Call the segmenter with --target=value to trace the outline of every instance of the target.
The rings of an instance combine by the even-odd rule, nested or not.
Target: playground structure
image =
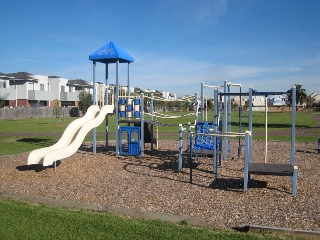
[[[198,121],[198,97],[196,92],[195,97],[195,110],[194,114],[195,122],[194,126],[188,123],[188,145],[190,156],[190,162],[194,153],[199,153],[213,156],[213,171],[218,179],[218,166],[222,165],[221,157],[223,152],[224,160],[229,156],[231,145],[230,137],[239,138],[238,155],[240,156],[242,146],[245,146],[245,160],[244,191],[247,191],[248,182],[251,174],[262,174],[286,176],[290,176],[292,183],[292,193],[296,195],[297,169],[294,165],[294,151],[290,165],[283,165],[269,164],[251,163],[252,125],[252,96],[256,96],[263,95],[263,96],[283,94],[288,92],[261,92],[253,91],[251,87],[248,93],[241,93],[241,84],[237,84],[227,83],[225,79],[224,86],[209,86],[202,84],[202,87],[210,87],[214,88],[214,122]],[[151,94],[150,116],[152,120],[146,121],[144,117],[144,94],[141,94],[140,98],[130,98],[130,94],[126,98],[116,99],[119,104],[118,112],[121,119],[117,118],[117,128],[120,132],[115,135],[120,139],[116,141],[116,155],[144,156],[145,130],[148,129],[148,140],[151,144],[151,152],[153,149],[153,143],[159,139],[153,137],[153,125],[162,125],[157,121],[153,121],[155,117],[173,118],[183,116],[170,116],[154,112],[153,105],[154,98]],[[240,103],[239,118],[239,132],[235,132],[231,132],[231,96],[240,95],[249,96],[249,123],[248,130],[244,133],[240,132],[242,128],[241,124],[242,112],[242,106]],[[185,129],[179,123],[179,146],[178,171],[182,171],[182,153],[183,155],[182,133]],[[230,87],[235,86],[240,87],[240,93],[230,93]],[[265,156],[267,156],[267,107],[265,107],[266,113],[266,139]],[[202,119],[204,119],[203,108],[203,92],[201,95],[201,113]],[[191,128],[196,128],[195,141],[193,145]],[[123,146],[123,137],[127,136],[127,147]],[[245,139],[245,145],[240,145],[240,139]],[[294,125],[295,119],[295,113],[293,110],[293,117],[292,122]],[[225,92],[217,92],[223,87]],[[124,123],[128,126],[120,126],[119,123]],[[192,169],[190,169],[191,177],[192,180]],[[223,107],[222,104],[222,98],[224,98]],[[222,138],[224,143],[222,149]],[[129,125],[134,123],[134,127]],[[291,147],[294,149],[294,143]]]
[[[75,120],[68,125],[59,141],[55,144],[49,147],[34,150],[29,154],[28,159],[28,165],[35,164],[41,164],[44,166],[50,166],[57,161],[68,157],[75,153],[81,145],[84,139],[87,134],[91,129],[100,125],[103,121],[106,115],[113,112],[113,105],[106,105],[100,109],[97,105],[90,106],[85,115],[81,118]],[[56,170],[56,164],[55,167]]]
[[[105,118],[106,122],[106,145],[108,142],[108,113],[114,113],[114,105],[108,105],[108,88],[105,89],[105,102],[104,106],[100,109],[96,100],[96,85],[95,74],[96,62],[106,63],[106,86],[108,86],[107,82],[108,80],[108,63],[116,63],[116,90],[117,100],[119,95],[118,66],[119,63],[128,63],[128,87],[129,85],[129,64],[135,60],[132,57],[112,41],[99,49],[89,56],[89,60],[93,60],[93,96],[92,105],[88,110],[85,116],[72,122],[67,128],[61,138],[57,143],[50,147],[36,150],[31,152],[28,158],[28,165],[35,164],[43,164],[45,167],[56,163],[56,161],[69,156],[76,152],[81,145],[82,142],[87,133],[92,129],[93,131],[93,154],[96,154],[96,127],[102,123]],[[116,103],[116,114],[118,117],[118,100]],[[117,142],[118,140],[118,128],[117,130]],[[56,164],[55,169],[56,171]]]
[[[117,125],[120,133],[119,137],[119,141],[116,141],[116,149],[119,149],[116,154],[119,155],[144,156],[144,149],[145,143],[150,143],[151,154],[154,150],[154,144],[158,147],[159,141],[158,130],[158,126],[170,126],[177,127],[180,125],[174,124],[170,124],[159,122],[158,119],[164,118],[168,119],[177,118],[181,118],[196,115],[193,113],[182,115],[168,115],[155,111],[154,101],[169,101],[158,97],[156,99],[152,93],[150,97],[144,95],[144,93],[140,93],[140,98],[136,97],[132,98],[129,96],[121,96],[119,103],[119,119]],[[144,104],[145,100],[150,100],[150,112],[145,112]],[[186,101],[186,99],[179,99],[173,101]],[[146,114],[151,118],[146,121]],[[156,126],[156,136],[154,136],[154,129]],[[125,126],[121,126],[120,124],[126,124]]]
[[[197,92],[195,96],[195,112],[184,116],[194,115],[195,121],[194,125],[188,124],[188,144],[190,167],[190,182],[192,182],[192,163],[193,153],[204,153],[213,157],[213,172],[218,179],[218,166],[222,166],[222,152],[224,161],[230,156],[231,138],[239,138],[238,155],[240,156],[242,146],[239,139],[245,139],[244,182],[244,191],[248,190],[248,183],[251,174],[289,176],[292,183],[292,194],[296,196],[296,191],[298,168],[294,166],[295,138],[295,85],[292,89],[292,132],[290,164],[275,164],[267,163],[267,96],[283,94],[288,92],[261,92],[253,91],[251,86],[248,93],[242,93],[240,84],[229,83],[225,80],[223,86],[212,86],[201,84],[201,121],[198,121],[199,102]],[[96,127],[106,120],[106,147],[108,151],[108,113],[113,113],[115,107],[116,123],[116,155],[144,156],[144,146],[146,142],[151,143],[151,152],[154,144],[159,140],[153,136],[153,125],[162,125],[154,118],[163,118],[184,117],[165,115],[154,111],[154,98],[151,94],[150,121],[145,120],[144,101],[144,94],[132,98],[128,90],[128,96],[119,97],[118,63],[128,63],[128,89],[130,89],[129,78],[129,65],[134,59],[111,41],[88,57],[93,61],[93,85],[95,86],[95,70],[96,62],[106,63],[106,77],[105,104],[101,109],[97,106],[95,87],[93,88],[93,100],[92,105],[85,116],[72,122],[65,131],[61,139],[53,146],[32,151],[28,158],[28,164],[42,164],[48,166],[75,153],[80,146],[87,133],[93,128],[93,154],[96,154]],[[265,96],[266,129],[265,163],[253,163],[251,158],[252,140],[252,96]],[[248,129],[245,133],[241,132],[242,104],[239,108],[239,132],[231,132],[231,96],[249,96],[249,117]],[[206,87],[214,89],[214,118],[212,122],[204,121],[204,95],[202,90]],[[108,63],[116,63],[115,105],[108,105]],[[182,157],[183,153],[182,134],[185,129],[179,123],[179,145],[178,170],[182,171]],[[239,87],[241,92],[231,93],[230,87]],[[224,92],[219,92],[219,88],[224,88]],[[191,141],[195,135],[195,142]],[[190,131],[195,127],[195,132]],[[122,144],[126,139],[126,145]]]
[[[214,116],[213,127],[210,131],[210,133],[199,133],[198,131],[191,133],[191,141],[189,138],[189,151],[187,154],[189,155],[190,177],[190,182],[192,182],[192,165],[193,151],[197,151],[196,147],[192,147],[192,133],[197,138],[198,136],[213,137],[213,149],[209,151],[213,151],[213,171],[218,179],[218,165],[221,165],[220,158],[222,149],[225,154],[230,149],[229,142],[230,137],[245,138],[245,150],[244,173],[244,191],[247,191],[248,187],[248,183],[251,174],[270,175],[285,176],[289,176],[292,183],[292,194],[296,195],[297,178],[298,168],[294,165],[295,153],[295,131],[296,105],[295,101],[296,97],[296,89],[294,85],[291,90],[292,94],[292,116],[291,149],[291,153],[290,164],[277,164],[267,163],[267,142],[267,104],[265,107],[266,120],[265,125],[266,132],[265,159],[265,163],[253,163],[251,155],[252,150],[252,96],[265,96],[265,98],[270,95],[276,95],[285,94],[289,92],[261,92],[255,91],[250,87],[249,92],[241,94],[249,96],[249,114],[248,118],[249,120],[248,129],[245,133],[226,131],[221,131],[222,127],[221,107],[222,102],[217,100],[222,98],[222,97],[239,95],[239,93],[222,92],[218,92],[219,86],[214,86]],[[225,97],[224,106],[224,120],[225,118],[224,126],[226,126],[230,124],[229,112],[231,108],[227,105]],[[179,163],[178,165],[181,170],[182,167],[182,160],[179,154]],[[221,138],[224,138],[224,148],[221,148]],[[227,126],[223,128],[228,130]]]

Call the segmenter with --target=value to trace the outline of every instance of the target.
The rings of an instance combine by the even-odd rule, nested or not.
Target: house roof
[[[134,62],[134,59],[126,52],[115,43],[116,42],[111,41],[90,55],[89,56],[89,60],[95,61],[103,63],[115,63],[119,60],[120,63],[127,63]]]
[[[27,72],[19,72],[15,73],[3,74],[8,78],[6,79],[17,81],[37,81],[37,79],[32,76],[33,75]]]
[[[92,85],[86,81],[81,79],[77,79],[73,80],[68,80],[67,85],[79,86],[88,87],[88,86],[92,87]]]

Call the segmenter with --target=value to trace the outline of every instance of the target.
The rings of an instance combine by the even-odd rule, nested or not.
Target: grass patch
[[[268,239],[273,240],[282,238],[269,234],[242,233],[220,229],[197,228],[188,226],[186,223],[180,224],[173,224],[156,220],[148,220],[142,219],[121,217],[117,215],[81,210],[67,209],[26,202],[19,200],[13,200],[4,198],[0,198],[0,239],[98,239],[180,239],[232,239]],[[292,237],[289,239],[297,239]]]
[[[6,155],[19,153],[26,152],[45,147],[50,146],[57,142],[59,138],[57,137],[30,137],[30,138],[22,136],[23,137],[15,136],[0,136],[0,142],[1,148],[0,155]]]
[[[1,127],[0,132],[21,132],[44,133],[48,133],[49,136],[52,133],[57,133],[61,136],[63,132],[70,123],[77,118],[66,117],[61,119],[53,118],[31,119],[9,120],[0,120]],[[59,137],[50,136],[34,137],[6,136],[0,136],[0,143],[2,147],[1,155],[5,155],[31,151],[40,148],[50,146],[58,141]],[[157,119],[162,123],[175,125],[173,126],[158,126],[158,131],[161,135],[159,140],[178,140],[178,125],[181,124],[194,123],[194,117],[190,117],[166,119]],[[287,112],[283,113],[279,112],[268,113],[268,131],[289,130],[291,129],[291,112]],[[311,127],[317,124],[312,115],[320,113],[301,112],[297,112],[296,123],[296,128],[310,128],[310,132],[320,133],[320,130],[314,131]],[[265,128],[265,114],[261,112],[253,112],[253,132],[263,132]],[[238,112],[232,112],[232,131],[237,132],[239,131]],[[317,137],[308,137],[296,136],[296,142],[308,142],[313,143],[317,142]],[[115,117],[114,115],[109,117],[109,133],[115,133],[116,128]],[[268,135],[268,140],[275,141],[291,141],[290,137],[278,136],[272,136]],[[105,121],[97,128],[97,133],[105,133]],[[243,133],[248,127],[248,119],[243,119],[242,124],[243,125],[242,129]],[[171,112],[166,115],[183,115],[191,112]],[[255,136],[253,133],[253,140],[264,140],[264,137],[260,136]],[[92,142],[92,137],[85,137],[84,142]],[[213,119],[213,112],[208,112],[208,119]],[[105,141],[105,137],[101,137],[97,137],[97,141]],[[109,140],[114,140],[115,136],[109,136]],[[145,120],[150,120],[147,116]],[[153,133],[156,134],[156,129]],[[177,135],[172,135],[173,132]],[[247,114],[246,111],[243,115]],[[166,133],[172,133],[167,135]]]
[[[296,142],[316,143],[318,138],[317,137],[303,136],[296,136]],[[268,141],[274,141],[289,142],[291,141],[291,137],[287,136],[268,136]],[[258,140],[265,141],[265,137],[263,136],[255,136],[254,135],[253,140]]]
[[[77,118],[66,117],[59,121],[55,118],[30,119],[10,120],[0,120],[1,127],[0,132],[44,132],[53,133],[55,132],[62,133],[70,123]],[[283,113],[279,112],[270,112],[268,115],[268,128],[270,131],[274,130],[291,129],[291,112],[287,112]],[[189,122],[194,123],[195,119],[191,115],[191,117],[165,119],[155,119],[162,123],[175,125],[173,126],[159,126],[159,132],[168,133],[178,132],[178,125],[181,124],[187,125]],[[301,112],[296,113],[296,127],[299,128],[312,127],[318,123],[313,119],[313,115],[320,113]],[[253,112],[253,131],[263,131],[265,128],[265,114],[262,112]],[[238,112],[232,112],[231,119],[232,131],[237,132],[239,131],[239,119]],[[115,132],[116,128],[115,119],[114,115],[109,117],[109,132]],[[97,128],[97,132],[101,133],[105,132],[105,121]],[[168,115],[177,116],[186,114],[191,112],[171,112],[166,114]],[[242,130],[245,131],[248,126],[248,119],[243,117],[242,122],[243,127]],[[208,121],[213,121],[213,113],[209,112],[207,117]],[[150,120],[150,118],[146,116],[145,120]],[[242,115],[248,114],[246,112]],[[199,115],[199,120],[201,119]]]

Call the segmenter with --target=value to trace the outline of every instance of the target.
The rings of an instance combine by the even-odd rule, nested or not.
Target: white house
[[[312,93],[310,96],[313,101],[313,103],[319,103],[320,101],[320,94],[316,93]]]
[[[273,95],[275,96],[270,96],[269,101],[269,106],[276,106],[274,107],[282,106],[286,106],[286,97],[282,95]]]
[[[252,106],[255,107],[259,107],[263,106],[264,108],[265,104],[265,97],[263,96],[253,96],[252,99]]]

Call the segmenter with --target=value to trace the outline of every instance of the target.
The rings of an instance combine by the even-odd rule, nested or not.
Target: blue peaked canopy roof
[[[127,63],[134,62],[134,59],[126,52],[116,44],[112,41],[107,44],[96,51],[90,55],[89,56],[89,60],[95,61],[103,63],[116,63],[118,59],[120,63]]]

